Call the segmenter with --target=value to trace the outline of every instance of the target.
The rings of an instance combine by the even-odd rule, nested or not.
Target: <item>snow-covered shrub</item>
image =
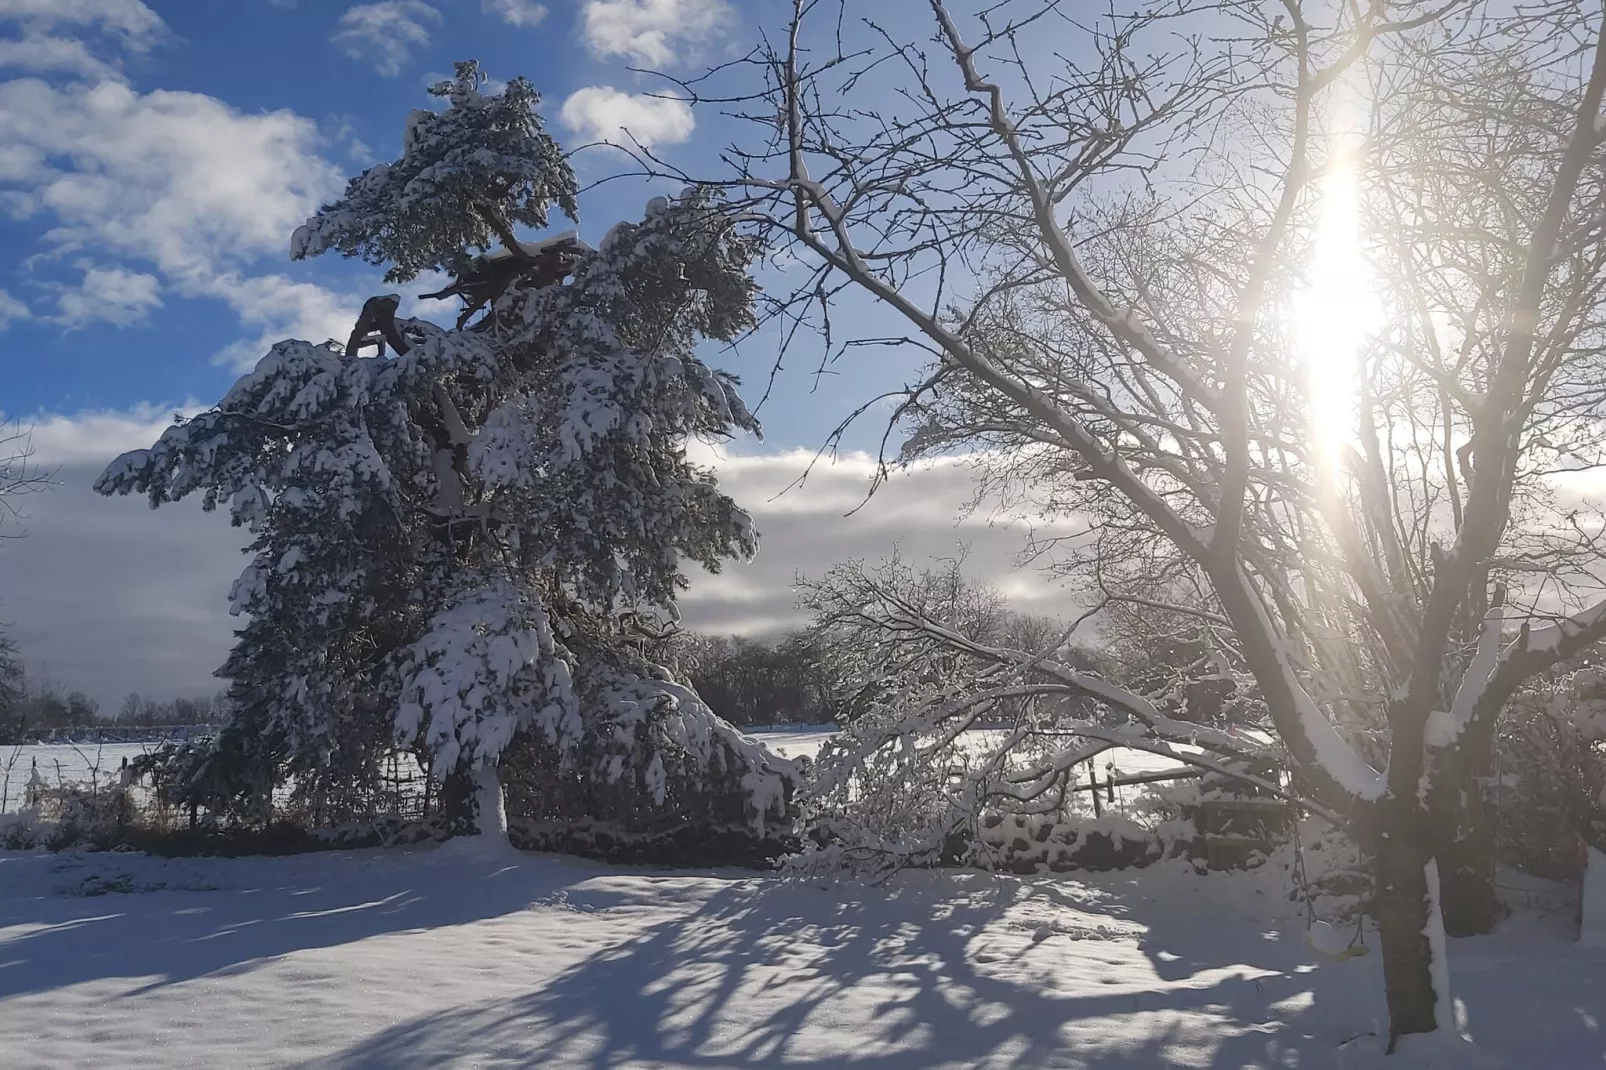
[[[30,792],[31,804],[17,813],[0,816],[0,848],[23,849],[44,845],[56,850],[83,844],[98,847],[111,846],[120,840],[122,832],[135,819],[135,807],[127,792],[118,786],[107,787],[81,784],[44,785]]]
[[[1120,814],[1108,814],[1098,817],[1008,813],[987,813],[983,818],[974,857],[992,868],[1024,873],[1076,870],[1104,870],[1143,867],[1165,856],[1166,847],[1155,830]]]
[[[839,663],[873,684],[854,695],[844,730],[821,747],[805,809],[811,850],[798,865],[867,867],[988,863],[984,833],[988,821],[1026,821],[1037,831],[1075,818],[1068,804],[1079,764],[1114,746],[1132,746],[1182,758],[1172,743],[1196,744],[1187,760],[1227,763],[1266,758],[1268,747],[1254,736],[1176,720],[1145,696],[1113,683],[1058,629],[1035,632],[1028,647],[1013,646],[997,596],[962,579],[956,561],[935,569],[912,569],[895,558],[873,570],[855,562],[836,567],[819,582],[805,585],[804,604],[815,614],[814,639]],[[1066,825],[1066,844],[1077,834],[1073,823]]]
[[[1496,805],[1501,863],[1549,879],[1574,879],[1577,875],[1577,834],[1599,848],[1606,848],[1606,668],[1587,666],[1559,674],[1513,699],[1501,723],[1494,756],[1499,768],[1484,783],[1485,794]]]
[[[39,805],[42,819],[53,822],[54,827],[47,841],[48,846],[56,850],[80,844],[102,847],[114,845],[135,815],[135,807],[127,792],[121,788],[99,789],[72,786],[55,789],[45,794]]]
[[[49,827],[41,828],[39,810],[34,807],[27,807],[17,811],[0,814],[0,850],[28,850],[36,847],[49,838]]]
[[[232,718],[209,743],[168,753],[149,766],[169,800],[258,821],[271,788],[288,782],[307,820],[327,825],[371,812],[382,758],[400,745],[441,783],[454,829],[494,827],[510,765],[548,748],[557,781],[626,769],[610,780],[675,813],[674,783],[703,779],[759,835],[788,813],[775,768],[689,696],[642,684],[637,645],[675,619],[687,560],[711,570],[757,551],[754,524],[686,454],[688,440],[760,431],[729,376],[698,356],[704,341],[731,341],[755,324],[750,265],[759,248],[713,191],[694,188],[649,201],[641,221],[616,225],[593,250],[571,237],[522,243],[514,224],[543,225],[552,206],[573,215],[574,175],[543,130],[529,85],[517,79],[489,96],[476,65],[460,65],[455,80],[430,90],[448,106],[410,119],[402,159],[369,169],[295,234],[296,257],[332,250],[391,265],[396,280],[433,268],[450,270],[468,307],[456,330],[396,317],[399,296],[371,299],[350,344],[282,341],[213,408],[167,430],[153,448],[119,457],[97,482],[101,493],[144,493],[154,506],[194,494],[252,532],[251,560],[232,590],[232,611],[249,618],[221,674],[231,681]],[[478,257],[494,235],[507,248]]]
[[[712,713],[696,694],[657,665],[594,664],[576,680],[581,706],[589,711],[574,746],[542,733],[523,734],[506,763],[509,824],[515,842],[538,849],[561,849],[613,858],[696,864],[764,863],[795,849],[793,801],[801,780],[796,765],[773,754]]]
[[[187,813],[204,807],[211,817],[228,823],[265,824],[271,818],[275,781],[282,764],[260,746],[266,741],[243,724],[228,727],[214,735],[166,744],[136,758],[130,763],[130,779],[149,784],[155,805]]]

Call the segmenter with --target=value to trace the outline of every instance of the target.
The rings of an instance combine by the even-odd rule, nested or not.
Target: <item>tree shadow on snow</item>
[[[0,929],[15,926],[21,930],[5,941],[0,972],[0,999],[106,978],[155,976],[136,993],[208,975],[233,975],[292,952],[353,943],[380,934],[454,926],[505,914],[563,895],[565,889],[607,871],[598,865],[538,855],[478,858],[421,850],[379,850],[271,858],[160,860],[134,854],[26,859],[22,864],[47,866],[52,872],[34,893],[0,896]]]
[[[1314,1008],[1332,995],[1353,1011],[1355,984],[1340,980],[1313,994],[1308,952],[1284,939],[1272,940],[1238,918],[1225,932],[1213,919],[1166,903],[1067,893],[1068,883],[947,874],[908,874],[884,887],[750,880],[723,887],[696,910],[597,953],[522,996],[444,1010],[394,1027],[314,1067],[397,1067],[454,1065],[756,1067],[1075,1066],[1119,1070],[1176,1066],[1330,1066],[1345,1034]],[[1140,925],[1143,955],[1132,955],[1132,935]]]

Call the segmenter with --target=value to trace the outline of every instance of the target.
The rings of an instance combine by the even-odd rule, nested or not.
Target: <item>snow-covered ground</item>
[[[1272,870],[1198,877],[1179,863],[1076,879],[1020,878],[949,872],[907,872],[880,886],[806,883],[747,873],[682,873],[615,867],[542,855],[477,859],[451,847],[378,850],[266,859],[159,860],[127,854],[0,853],[0,1066],[11,1068],[258,1067],[948,1067],[1251,1068],[1412,1067],[1412,1061],[1378,1057],[1372,1037],[1382,1016],[1379,956],[1318,964]],[[1606,1066],[1606,951],[1572,945],[1563,919],[1522,918],[1494,937],[1452,942],[1452,974],[1471,1036],[1516,1068]]]

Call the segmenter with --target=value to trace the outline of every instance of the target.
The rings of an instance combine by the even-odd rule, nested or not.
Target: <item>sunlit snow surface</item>
[[[1020,879],[963,872],[904,873],[881,885],[812,883],[741,872],[679,873],[509,852],[491,856],[447,848],[341,852],[274,859],[153,859],[134,854],[0,853],[0,1068],[267,1067],[864,1067],[1333,1068],[1491,1065],[1517,1068],[1606,1066],[1606,950],[1573,944],[1570,910],[1538,895],[1494,937],[1449,942],[1451,987],[1479,1060],[1451,1043],[1413,1044],[1406,1058],[1383,1058],[1380,955],[1336,963],[1312,950],[1279,868],[1201,877],[1179,860],[1133,872]],[[9,764],[14,797],[36,758],[48,780],[111,776],[133,745],[30,747]],[[788,758],[817,752],[830,730],[787,728],[749,732]],[[1125,775],[1167,767],[1171,760],[1123,750],[1099,758]]]
[[[748,873],[677,873],[536,855],[496,856],[420,848],[331,853],[272,859],[157,859],[125,854],[0,853],[0,1067],[21,1068],[250,1067],[1101,1067],[1413,1067],[1412,1061],[1382,1059],[1371,1036],[1382,1013],[1379,956],[1319,965],[1272,873],[1194,875],[1181,863],[1076,879],[1014,878],[955,872],[906,872],[880,885],[807,883]],[[1602,1066],[1606,952],[1574,947],[1553,924],[1523,917],[1497,937],[1451,942],[1451,969],[1474,1039],[1514,1067]]]

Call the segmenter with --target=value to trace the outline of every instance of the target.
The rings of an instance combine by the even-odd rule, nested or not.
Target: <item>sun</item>
[[[1356,437],[1361,346],[1380,318],[1380,302],[1363,254],[1357,172],[1349,154],[1338,153],[1320,183],[1320,205],[1307,287],[1295,293],[1293,301],[1295,343],[1305,369],[1310,437],[1316,459],[1328,481],[1338,478],[1340,450]]]

